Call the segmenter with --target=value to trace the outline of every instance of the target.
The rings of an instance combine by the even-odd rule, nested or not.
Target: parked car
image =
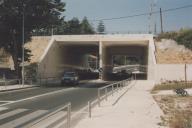
[[[65,72],[61,80],[61,84],[69,84],[78,85],[79,83],[79,78],[76,72]]]

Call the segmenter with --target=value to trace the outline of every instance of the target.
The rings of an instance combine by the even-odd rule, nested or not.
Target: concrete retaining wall
[[[176,80],[180,81],[181,80],[185,80],[185,76],[187,80],[190,81],[192,80],[192,64],[187,64],[186,67],[186,77],[185,74],[185,64],[158,64],[156,65],[155,66],[155,83],[159,83],[169,80],[171,81]]]

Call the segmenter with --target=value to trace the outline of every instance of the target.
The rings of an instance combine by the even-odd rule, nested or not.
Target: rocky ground
[[[160,41],[155,42],[156,49],[156,53],[157,63],[162,64],[181,64],[185,63],[190,64],[192,63],[192,51],[186,48],[182,45],[178,45],[174,40],[163,39]]]
[[[185,97],[173,95],[155,95],[154,97],[155,101],[159,104],[160,108],[163,110],[164,116],[161,117],[162,122],[158,125],[167,126],[170,128],[192,128],[192,96],[187,96]]]

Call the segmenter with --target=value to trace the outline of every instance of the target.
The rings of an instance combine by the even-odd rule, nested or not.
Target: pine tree
[[[98,34],[105,34],[105,26],[103,22],[104,21],[100,21],[98,25],[97,30]]]

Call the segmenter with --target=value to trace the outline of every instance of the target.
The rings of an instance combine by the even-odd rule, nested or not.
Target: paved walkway
[[[80,121],[79,124],[77,124],[76,128],[160,128],[162,127],[157,124],[161,121],[160,116],[163,115],[162,111],[152,97],[151,93],[150,95],[150,90],[151,90],[153,86],[153,82],[147,81],[136,81],[135,86],[132,87],[118,102],[118,103],[113,106],[108,104],[108,105],[105,104],[100,107],[95,107],[92,111],[92,118],[85,118]],[[111,99],[107,99],[109,100],[108,103]]]

